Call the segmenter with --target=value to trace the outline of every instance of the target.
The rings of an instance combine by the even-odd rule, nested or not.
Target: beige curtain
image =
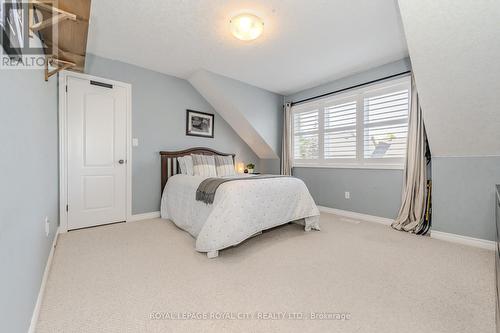
[[[291,138],[292,134],[291,123],[291,110],[292,108],[291,103],[286,103],[284,107],[283,122],[282,152],[281,161],[281,175],[291,175],[292,173]]]
[[[395,221],[391,226],[395,229],[415,233],[421,229],[425,212],[426,184],[426,142],[425,131],[421,108],[419,103],[416,86],[412,77],[412,87],[411,106],[409,118],[409,125],[407,147],[407,153],[404,174],[404,183],[402,201],[402,205]]]

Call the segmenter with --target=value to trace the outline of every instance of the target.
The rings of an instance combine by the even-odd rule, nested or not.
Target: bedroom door
[[[70,76],[67,79],[67,91],[66,95],[67,111],[67,220],[68,230],[124,221],[127,215],[127,110],[128,96],[126,88]]]

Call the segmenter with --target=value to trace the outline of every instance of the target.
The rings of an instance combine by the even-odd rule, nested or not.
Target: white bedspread
[[[312,229],[319,230],[319,211],[306,186],[300,179],[288,177],[228,182],[221,185],[216,193],[214,202],[211,206],[195,200],[196,190],[204,178],[179,174],[169,178],[164,190],[161,203],[161,217],[173,221],[177,226],[190,233],[196,240],[196,250],[200,252],[208,252],[220,250],[237,244],[257,233],[264,230],[293,221],[304,223],[307,231]]]

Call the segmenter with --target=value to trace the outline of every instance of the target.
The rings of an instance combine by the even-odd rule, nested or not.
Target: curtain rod
[[[328,96],[349,90],[364,86],[392,78],[411,73],[412,71],[410,70],[408,71],[407,71],[381,78],[360,84],[359,84],[338,90],[330,92],[316,96],[293,102],[290,102],[292,106],[310,101]]]

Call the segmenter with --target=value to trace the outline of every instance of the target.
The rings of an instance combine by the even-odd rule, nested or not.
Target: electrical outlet
[[[132,146],[134,147],[138,147],[139,145],[139,139],[137,138],[133,138],[132,141]]]
[[[345,199],[350,199],[350,192],[347,192],[346,190],[345,195]]]
[[[48,237],[50,232],[50,221],[48,217],[45,217],[45,231],[46,237]]]

